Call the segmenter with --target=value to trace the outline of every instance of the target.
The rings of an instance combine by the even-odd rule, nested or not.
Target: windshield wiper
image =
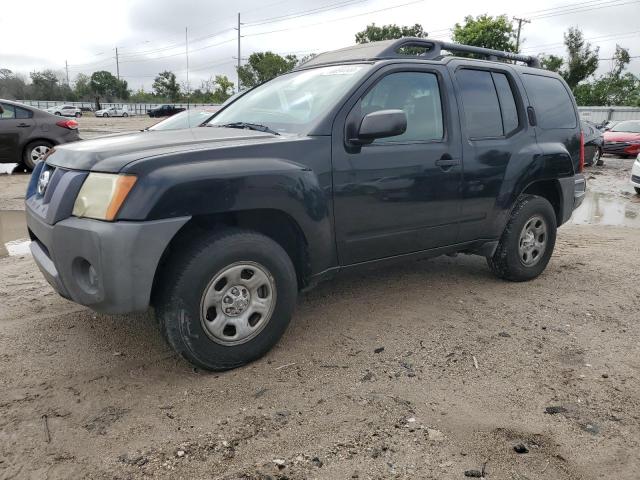
[[[276,135],[280,135],[278,132],[266,126],[258,124],[246,122],[234,122],[226,124],[216,125],[216,127],[227,128],[236,128],[253,130],[263,132],[270,133]]]

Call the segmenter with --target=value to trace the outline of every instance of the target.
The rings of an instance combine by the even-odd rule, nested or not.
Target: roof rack
[[[505,59],[522,62],[531,67],[540,68],[540,63],[537,57],[497,50],[429,39],[427,38],[406,37],[399,39],[365,43],[333,51],[321,53],[297,68],[303,68],[340,62],[363,61],[398,58],[438,59],[442,57],[442,50],[448,51],[452,53],[469,53],[482,56],[489,60]],[[424,53],[417,55],[401,52],[402,48],[424,48]]]

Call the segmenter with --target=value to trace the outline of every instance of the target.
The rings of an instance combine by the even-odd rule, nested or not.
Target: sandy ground
[[[131,116],[126,118],[122,117],[104,118],[100,117],[96,117],[91,114],[88,114],[78,119],[80,138],[87,139],[106,134],[120,132],[141,130],[163,120],[163,118],[151,118],[146,115],[141,115]]]
[[[636,227],[640,203],[626,183],[631,162],[607,158],[607,166],[591,170],[590,198],[576,214],[576,224],[561,227],[555,253],[546,272],[533,282],[515,284],[496,280],[479,257],[446,257],[339,279],[302,296],[290,329],[272,352],[249,366],[219,375],[196,370],[173,354],[161,338],[152,315],[103,316],[58,297],[45,282],[28,254],[0,257],[0,478],[66,479],[71,478],[295,479],[396,478],[425,479],[463,479],[467,470],[484,471],[487,479],[640,479],[640,329],[638,269],[640,254],[640,231]],[[20,209],[27,175],[0,176],[0,211]],[[14,222],[5,211],[5,236]],[[513,450],[522,443],[528,453]]]

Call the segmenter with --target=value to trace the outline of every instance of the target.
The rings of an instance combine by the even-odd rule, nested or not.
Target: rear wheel
[[[601,166],[605,163],[602,159],[602,151],[600,148],[596,148],[593,156],[591,165],[594,166]]]
[[[555,213],[550,203],[542,197],[531,195],[521,196],[512,212],[504,232],[493,256],[486,259],[490,268],[498,277],[513,281],[524,281],[533,279],[542,273],[550,260],[555,244],[557,227]]]
[[[83,115],[79,112],[76,112],[75,115],[76,118],[79,118]]]
[[[125,118],[129,116],[127,112],[124,112],[122,116]]]
[[[55,112],[54,114],[57,116],[61,116],[61,112]]]
[[[636,194],[640,195],[640,187],[634,187],[634,188],[636,192]]]
[[[105,112],[102,116],[105,117],[109,117],[109,114]]]
[[[30,143],[26,146],[23,155],[23,163],[29,170],[33,170],[37,163],[39,163],[49,151],[53,145],[52,143],[44,140],[39,140]]]
[[[295,270],[289,256],[276,242],[261,234],[237,229],[228,229],[182,246],[177,254],[170,258],[162,273],[158,290],[153,297],[160,326],[168,342],[174,350],[196,366],[211,370],[224,370],[237,367],[259,358],[272,348],[287,328],[296,302],[297,286]]]

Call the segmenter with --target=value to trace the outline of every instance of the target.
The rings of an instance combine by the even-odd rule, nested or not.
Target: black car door
[[[366,81],[338,115],[333,130],[332,147],[335,228],[340,264],[346,265],[453,244],[457,241],[460,209],[461,149],[459,132],[454,126],[459,122],[454,98],[446,93],[451,91],[451,82],[447,71],[438,65],[392,65],[382,68]],[[346,139],[345,126],[359,125],[363,115],[385,109],[402,109],[407,114],[407,131],[396,137],[382,138],[360,148],[352,148]]]
[[[31,111],[6,103],[0,103],[3,111],[0,115],[0,163],[18,163],[22,161],[22,148],[28,139],[35,125],[33,120]]]

